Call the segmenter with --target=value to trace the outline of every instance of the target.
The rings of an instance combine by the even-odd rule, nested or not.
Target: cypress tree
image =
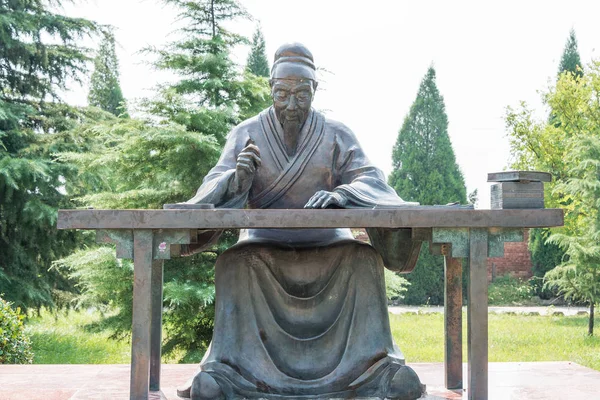
[[[388,182],[405,201],[417,201],[424,205],[441,204],[452,202],[466,203],[466,190],[463,176],[457,164],[448,133],[448,120],[443,99],[436,85],[435,79],[436,75],[434,68],[430,67],[420,85],[416,99],[405,118],[392,153],[393,169]],[[430,255],[426,245],[421,250],[420,259],[414,271],[406,276],[411,283],[405,297],[407,304],[443,304],[443,257]]]
[[[66,83],[72,80],[80,81],[80,74],[86,70],[88,50],[80,45],[77,40],[96,31],[96,24],[84,19],[67,17],[50,11],[50,6],[60,6],[61,1],[25,0],[0,1],[0,246],[0,291],[5,299],[21,307],[52,306],[59,293],[72,289],[71,284],[55,270],[50,270],[51,260],[68,253],[74,246],[77,235],[72,232],[55,231],[56,209],[69,207],[69,200],[60,190],[69,171],[52,157],[53,151],[66,145],[60,142],[53,142],[53,138],[62,131],[71,127],[84,115],[60,101],[58,92],[66,89]]]
[[[269,78],[270,76],[270,70],[266,52],[266,45],[260,26],[257,26],[252,39],[252,44],[246,66],[246,70],[254,75]]]
[[[578,49],[577,39],[576,38],[574,29],[571,29],[569,36],[565,45],[559,66],[558,71],[558,76],[567,71],[572,73],[580,77],[583,75],[582,65]]]
[[[109,112],[117,116],[121,115],[127,117],[126,111],[125,102],[120,85],[119,78],[118,61],[115,49],[115,38],[113,32],[109,31],[104,33],[104,37],[101,43],[94,61],[94,70],[91,78],[90,87],[88,98],[89,105],[97,107]]]

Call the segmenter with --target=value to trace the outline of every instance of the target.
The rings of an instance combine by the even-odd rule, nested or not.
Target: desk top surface
[[[468,210],[447,208],[416,207],[397,209],[267,209],[215,209],[191,210],[58,210],[58,229],[220,229],[243,228],[368,228],[372,227],[393,228],[482,228],[491,227],[506,228],[510,227],[523,228],[562,226],[564,222],[563,209]]]

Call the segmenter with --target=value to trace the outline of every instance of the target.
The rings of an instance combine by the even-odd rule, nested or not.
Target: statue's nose
[[[288,104],[287,109],[292,111],[296,110],[297,105],[297,101],[294,94],[291,94],[290,97]]]

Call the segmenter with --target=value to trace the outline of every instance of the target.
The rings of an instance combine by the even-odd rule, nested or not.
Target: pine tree
[[[180,19],[186,22],[181,41],[172,42],[164,49],[147,49],[158,56],[156,67],[176,74],[179,78],[176,82],[160,87],[156,97],[143,103],[144,111],[153,117],[148,121],[113,119],[103,124],[80,125],[72,135],[84,138],[94,137],[103,149],[84,153],[70,152],[61,154],[61,161],[77,164],[81,178],[74,189],[88,194],[76,198],[80,204],[100,208],[161,208],[163,204],[185,201],[193,196],[204,176],[216,162],[227,134],[237,121],[256,107],[256,101],[269,96],[268,84],[265,78],[242,75],[230,56],[231,48],[246,39],[224,29],[223,25],[237,17],[246,17],[246,12],[233,0],[206,0],[200,1],[166,0],[180,9]],[[183,352],[185,362],[198,362],[211,339],[214,314],[214,263],[217,256],[236,240],[234,232],[225,232],[219,244],[207,252],[190,257],[172,259],[165,263],[165,353],[175,350]],[[113,310],[112,314],[102,324],[114,330],[116,336],[126,336],[131,327],[132,266],[129,261],[116,260],[112,248],[96,247],[78,252],[56,263],[57,269],[69,272],[71,278],[79,280],[82,292],[79,298],[81,305],[93,305]]]
[[[100,108],[113,114],[113,115],[127,117],[125,102],[119,82],[119,72],[118,61],[115,49],[115,39],[114,34],[110,31],[106,31],[94,61],[94,70],[91,78],[90,87],[88,98],[89,105]]]
[[[56,135],[74,125],[85,113],[61,103],[58,94],[70,80],[80,81],[80,75],[86,68],[88,50],[78,44],[78,38],[92,34],[97,30],[95,23],[79,18],[70,18],[50,11],[50,3],[42,0],[13,0],[0,2],[0,245],[0,291],[5,299],[21,307],[53,306],[55,296],[63,290],[72,290],[72,284],[56,271],[49,269],[52,259],[69,253],[75,244],[76,232],[56,232],[56,208],[69,207],[69,200],[60,189],[69,170],[53,158],[52,152],[69,145],[53,139]],[[60,5],[61,1],[52,1],[51,6]]]
[[[588,335],[593,336],[595,306],[600,300],[600,214],[597,209],[600,202],[600,140],[598,134],[600,126],[594,115],[586,115],[592,118],[588,126],[595,132],[591,135],[581,138],[572,138],[572,150],[569,154],[570,176],[567,180],[558,184],[556,189],[570,197],[578,198],[578,207],[570,212],[576,214],[579,220],[578,233],[569,235],[558,233],[551,236],[549,241],[562,247],[568,256],[568,260],[560,264],[546,274],[545,279],[546,286],[555,289],[568,300],[587,303],[590,309],[588,324]],[[589,83],[600,83],[600,65],[596,65],[592,70],[593,77]],[[598,89],[587,100],[597,104]],[[596,113],[600,111],[600,107],[591,105],[590,110],[595,109]]]
[[[558,76],[567,71],[572,73],[580,77],[584,74],[583,73],[582,64],[580,58],[577,41],[574,29],[571,30],[564,49],[559,66],[558,72]]]
[[[422,81],[416,98],[401,128],[392,154],[393,170],[389,178],[389,183],[403,200],[419,202],[426,205],[454,202],[466,203],[466,190],[464,180],[456,161],[448,133],[448,120],[443,99],[438,90],[435,80],[436,74],[434,68],[430,67]],[[424,245],[418,263],[414,271],[406,276],[410,284],[404,300],[410,304],[443,304],[443,258],[430,255],[428,249]]]
[[[150,48],[145,50],[158,56],[155,67],[161,70],[167,70],[181,77],[176,83],[163,87],[158,97],[145,104],[151,113],[186,126],[190,130],[213,135],[222,145],[231,127],[245,118],[255,115],[269,99],[270,93],[267,80],[247,74],[240,76],[238,67],[232,60],[230,55],[233,47],[239,44],[247,43],[247,38],[225,29],[226,21],[249,18],[248,14],[236,0],[200,0],[193,2],[182,0],[163,0],[180,10],[179,19],[188,23],[182,31],[185,35],[184,39],[171,43],[162,49]]]
[[[178,82],[170,86],[177,94],[187,96],[196,106],[221,109],[234,105],[239,95],[238,74],[236,66],[230,56],[233,47],[246,41],[244,37],[225,29],[225,22],[241,18],[247,18],[248,14],[239,4],[236,0],[200,0],[191,2],[186,0],[164,0],[165,3],[177,7],[180,11],[179,16],[180,20],[188,22],[186,27],[181,30],[185,35],[184,39],[171,43],[164,49],[149,49],[160,57],[154,65],[159,69],[168,70],[182,77]]]
[[[95,151],[61,153],[60,160],[77,166],[84,195],[75,199],[80,205],[106,209],[161,208],[163,204],[179,202],[192,197],[203,177],[218,159],[220,147],[214,137],[186,130],[184,126],[165,121],[158,124],[146,121],[113,117],[102,124],[95,123],[79,124],[72,134],[80,138],[93,137],[98,147]],[[210,251],[190,257],[176,258],[165,261],[164,291],[165,305],[164,325],[166,332],[163,348],[166,354],[176,349],[184,352],[186,361],[197,362],[210,341],[212,327],[214,290],[214,260],[227,247],[221,244]],[[133,266],[132,260],[116,260],[114,248],[90,245],[55,263],[55,269],[66,272],[70,278],[77,281],[82,290],[77,299],[77,307],[93,306],[104,311],[111,311],[99,325],[112,331],[115,338],[128,337],[131,331]],[[222,243],[234,240],[229,232]]]
[[[266,45],[260,26],[257,27],[253,36],[251,49],[248,58],[246,66],[246,70],[254,75],[269,78],[270,76],[270,70],[266,52]]]

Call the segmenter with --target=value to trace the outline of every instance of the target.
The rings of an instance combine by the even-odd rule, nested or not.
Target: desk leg
[[[488,237],[487,229],[473,228],[470,232],[470,254],[468,296],[468,400],[488,400],[488,307],[487,268],[486,263],[487,259]]]
[[[150,338],[150,382],[149,386],[151,391],[160,391],[161,359],[162,325],[163,289],[163,260],[154,260],[152,263],[152,314]]]
[[[130,386],[130,400],[147,400],[149,393],[150,344],[151,300],[151,281],[153,258],[153,232],[149,230],[134,230],[133,234],[134,242],[134,269],[133,302],[132,345],[131,377]]]
[[[445,370],[445,385],[447,389],[462,389],[463,385],[462,374],[462,270],[462,259],[458,258],[454,258],[450,255],[446,255],[444,259],[445,263],[445,307],[444,314],[445,336],[445,358],[444,362]]]

